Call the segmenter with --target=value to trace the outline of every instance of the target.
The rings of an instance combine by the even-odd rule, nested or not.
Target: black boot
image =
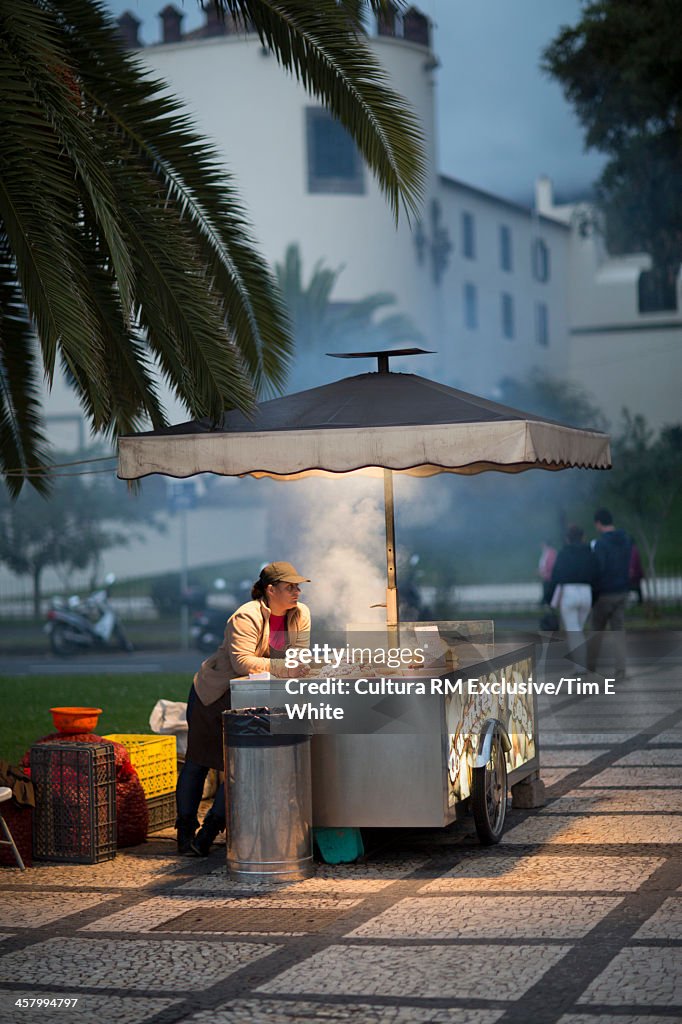
[[[206,817],[201,827],[194,837],[191,843],[191,851],[194,855],[203,857],[208,856],[211,846],[218,834],[225,829],[225,820],[209,813]]]
[[[184,817],[178,817],[176,821],[177,837],[177,848],[179,856],[193,856],[192,845],[198,824],[196,817]]]

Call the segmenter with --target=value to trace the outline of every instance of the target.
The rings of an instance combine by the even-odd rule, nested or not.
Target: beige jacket
[[[209,705],[223,696],[228,691],[230,679],[247,676],[251,672],[270,672],[274,675],[283,675],[283,663],[269,659],[269,630],[270,608],[261,600],[252,600],[239,607],[227,621],[223,643],[213,655],[204,661],[194,679],[194,687],[199,698],[204,705]],[[287,613],[288,646],[302,648],[310,645],[310,612],[305,604],[299,603],[297,607]]]

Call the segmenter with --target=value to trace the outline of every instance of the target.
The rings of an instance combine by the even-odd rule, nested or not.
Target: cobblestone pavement
[[[402,832],[360,864],[318,867],[314,877],[295,885],[252,885],[227,879],[222,846],[204,860],[178,860],[170,830],[101,866],[39,864],[23,874],[9,867],[0,871],[0,1023],[119,1021],[123,1024],[291,1024],[295,1022],[389,1024],[667,1024],[682,1017],[682,671],[679,665],[660,666],[625,682],[610,722],[607,703],[594,701],[593,729],[581,732],[574,702],[542,706],[542,775],[548,785],[548,802],[539,810],[511,810],[503,841],[496,847],[481,848],[467,819],[441,832]],[[39,1006],[40,1000],[78,999],[75,1006]],[[36,1000],[34,1007],[18,1007],[17,1000]]]

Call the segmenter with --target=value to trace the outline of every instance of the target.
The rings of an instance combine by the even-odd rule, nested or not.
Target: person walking
[[[630,562],[629,565],[629,577],[630,591],[633,591],[637,596],[637,602],[642,605],[643,601],[642,581],[645,577],[644,571],[642,565],[640,553],[636,543],[632,543]]]
[[[538,565],[538,574],[542,582],[542,590],[541,605],[549,605],[551,600],[553,591],[552,574],[557,555],[557,552],[553,545],[547,540],[541,541],[541,553]]]
[[[581,527],[573,524],[568,527],[566,535],[566,543],[559,552],[552,573],[552,582],[555,588],[551,603],[553,607],[558,609],[566,636],[568,652],[572,650],[582,641],[584,625],[589,615],[592,604],[592,588],[596,579],[596,559],[589,545],[584,542],[584,533]]]
[[[596,563],[595,596],[592,613],[591,632],[588,643],[588,671],[595,672],[603,634],[608,627],[614,634],[615,658],[615,680],[619,681],[625,678],[626,657],[625,652],[625,612],[630,586],[630,565],[632,542],[624,530],[614,527],[612,513],[603,507],[596,510],[594,521],[599,536],[593,543],[592,548]]]

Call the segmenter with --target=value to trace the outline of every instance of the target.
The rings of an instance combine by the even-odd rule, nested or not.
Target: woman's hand
[[[299,665],[290,668],[286,668],[286,678],[302,678],[306,676],[310,673],[310,666]]]

